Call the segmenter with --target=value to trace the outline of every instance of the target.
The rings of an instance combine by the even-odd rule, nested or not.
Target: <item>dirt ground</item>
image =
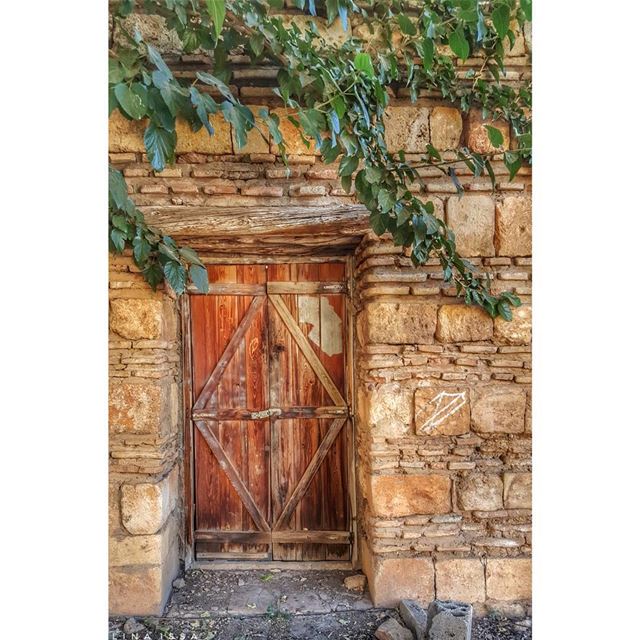
[[[109,640],[372,640],[376,630],[388,617],[399,618],[396,610],[374,608],[366,592],[362,594],[347,590],[343,584],[344,577],[354,573],[338,571],[207,571],[189,570],[183,578],[178,580],[163,616],[159,618],[112,618],[109,622]],[[514,622],[497,616],[474,620],[473,640],[531,640],[530,621]]]

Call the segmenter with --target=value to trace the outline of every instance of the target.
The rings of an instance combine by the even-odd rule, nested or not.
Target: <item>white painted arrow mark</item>
[[[465,392],[450,393],[442,391],[429,402],[428,405],[419,410],[416,415],[416,422],[430,407],[429,405],[435,405],[435,410],[422,425],[420,428],[423,431],[430,431],[441,425],[444,421],[462,408],[466,402]]]

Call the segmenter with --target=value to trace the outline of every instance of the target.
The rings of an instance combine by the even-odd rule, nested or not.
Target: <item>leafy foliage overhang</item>
[[[379,235],[389,231],[395,243],[409,248],[415,266],[434,256],[440,261],[446,282],[453,283],[466,303],[479,305],[493,316],[511,317],[511,307],[521,303],[513,293],[490,294],[490,281],[457,253],[454,234],[435,214],[434,204],[414,196],[410,184],[421,179],[416,170],[424,166],[437,167],[462,191],[454,166],[463,161],[476,176],[488,175],[496,187],[492,161],[504,162],[512,180],[523,163],[531,163],[531,84],[515,87],[504,83],[506,49],[514,46],[515,30],[531,20],[531,0],[296,0],[292,3],[303,15],[324,17],[329,25],[338,20],[346,31],[349,18],[356,17],[375,35],[375,45],[352,36],[337,44],[324,39],[311,19],[302,28],[282,14],[285,0],[122,0],[114,10],[114,28],[121,36],[114,39],[109,58],[109,112],[118,109],[126,119],[147,121],[143,140],[151,167],[158,172],[175,160],[177,118],[187,121],[194,132],[204,127],[210,135],[216,135],[208,116],[219,113],[231,124],[238,147],[244,145],[249,130],[268,131],[286,164],[286,154],[278,117],[264,108],[255,114],[230,89],[232,55],[248,55],[251,65],[277,67],[276,95],[293,111],[289,118],[309,146],[315,145],[325,163],[337,162],[342,185],[369,209],[371,228]],[[463,147],[445,155],[429,144],[420,163],[407,163],[404,152],[390,153],[385,143],[383,114],[389,102],[388,88],[407,87],[413,101],[424,88],[467,111],[472,107],[481,108],[485,119],[508,121],[514,136],[510,149],[502,149],[504,139],[498,127],[485,126],[494,151],[483,155]],[[129,197],[122,174],[111,167],[109,176],[110,248],[117,253],[132,247],[133,258],[152,288],[165,281],[180,295],[191,281],[200,291],[207,291],[207,271],[195,252],[149,225]],[[183,52],[208,51],[211,63],[210,72],[198,72],[191,84],[175,76],[159,52],[137,32],[129,34],[121,21],[133,11],[162,16],[179,38]],[[460,78],[455,61],[472,57],[482,61]]]

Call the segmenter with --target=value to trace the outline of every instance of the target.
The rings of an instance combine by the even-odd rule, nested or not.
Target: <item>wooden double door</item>
[[[351,515],[352,437],[349,408],[348,307],[345,262],[209,266],[210,292],[206,295],[190,295],[190,345],[193,484],[193,537],[196,559],[213,558],[283,560],[349,560],[351,556]]]

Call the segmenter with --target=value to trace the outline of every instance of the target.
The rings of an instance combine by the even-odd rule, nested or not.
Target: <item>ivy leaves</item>
[[[189,282],[193,283],[199,292],[208,293],[208,278],[206,269],[194,250],[188,247],[179,247],[170,236],[162,235],[159,230],[147,225],[142,214],[135,206],[129,197],[125,180],[119,171],[109,168],[109,230],[110,250],[116,253],[122,253],[127,246],[131,246],[134,262],[154,291],[160,283],[166,280],[178,296],[184,292]]]
[[[231,57],[243,53],[252,64],[263,61],[278,68],[275,93],[294,113],[288,116],[308,147],[315,143],[326,163],[337,162],[342,188],[368,207],[372,229],[379,235],[389,231],[395,243],[409,248],[415,265],[437,256],[445,278],[469,304],[479,304],[491,314],[506,317],[518,298],[509,295],[491,296],[489,283],[457,254],[454,235],[435,214],[434,204],[414,197],[410,184],[419,179],[416,170],[406,163],[402,150],[394,157],[385,145],[383,114],[388,101],[387,87],[404,83],[414,101],[422,89],[438,92],[444,100],[458,103],[465,112],[474,104],[495,118],[509,121],[518,147],[500,153],[512,179],[530,152],[530,91],[500,84],[505,47],[515,42],[514,20],[521,25],[531,11],[531,0],[495,0],[490,4],[471,0],[442,0],[411,5],[401,2],[354,3],[350,0],[295,0],[296,7],[313,15],[325,11],[329,23],[339,19],[344,28],[351,13],[360,13],[365,25],[380,27],[383,42],[372,50],[353,38],[338,48],[322,40],[316,29],[284,25],[281,17],[271,14],[282,9],[283,1],[205,0],[206,10],[192,0],[145,1],[143,10],[163,15],[182,41],[185,53],[201,48],[212,52],[210,73],[198,71],[192,85],[174,76],[158,51],[137,39],[137,47],[119,50],[109,66],[110,103],[132,120],[150,119],[143,137],[151,166],[157,171],[175,160],[176,118],[182,118],[196,131],[203,127],[215,136],[210,116],[218,112],[231,124],[237,147],[245,146],[248,132],[264,122],[272,141],[285,151],[277,117],[263,108],[256,114],[238,100],[227,84],[231,75]],[[192,281],[201,290],[206,284],[206,269],[192,250],[179,246],[156,230],[148,228],[120,185],[115,185],[110,200],[110,242],[117,252],[129,245],[147,280],[154,285],[165,280],[179,293]],[[489,157],[458,148],[451,163],[429,146],[425,162],[439,168],[463,192],[453,162],[462,162],[477,176],[486,173],[496,185]],[[463,82],[457,74],[455,57],[464,61],[472,56],[485,56],[484,69],[495,78],[492,84],[470,67]],[[504,136],[498,128],[486,125],[487,136],[496,150],[504,146]],[[400,32],[401,46],[392,40]]]

